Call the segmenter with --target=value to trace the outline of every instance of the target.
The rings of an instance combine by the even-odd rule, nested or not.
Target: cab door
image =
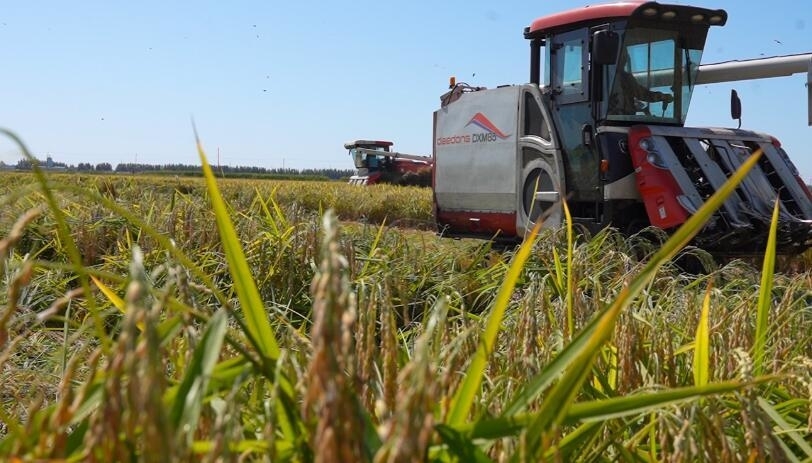
[[[598,205],[602,199],[599,177],[600,159],[595,149],[588,144],[589,137],[584,136],[594,125],[590,88],[589,60],[590,52],[589,27],[579,29],[551,36],[547,64],[550,68],[550,86],[549,90],[550,112],[557,134],[567,180],[568,203],[574,217],[593,222],[599,216]]]

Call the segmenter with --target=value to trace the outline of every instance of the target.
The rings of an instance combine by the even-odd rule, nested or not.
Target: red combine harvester
[[[353,159],[357,170],[356,175],[351,177],[349,183],[361,185],[368,185],[380,183],[385,183],[401,185],[431,186],[431,175],[432,157],[415,155],[390,151],[393,143],[389,141],[355,140],[344,145]]]
[[[726,24],[726,11],[632,0],[619,3],[595,5],[538,18],[523,33],[530,43],[530,83],[486,89],[452,81],[450,91],[442,95],[440,109],[434,112],[433,183],[435,214],[439,232],[447,236],[471,236],[489,239],[520,240],[544,213],[544,227],[556,228],[562,225],[561,200],[566,199],[574,220],[592,231],[609,226],[631,233],[651,224],[670,232],[687,220],[753,152],[763,150],[761,160],[698,235],[693,243],[715,253],[752,253],[764,250],[775,200],[780,202],[778,253],[799,253],[812,245],[812,195],[776,137],[759,132],[730,128],[696,128],[684,127],[693,89],[700,84],[808,73],[812,82],[812,54],[798,55],[704,65],[699,65],[709,28]],[[740,119],[740,101],[733,91],[730,108],[734,119]],[[810,87],[810,122],[812,126],[812,83]]]

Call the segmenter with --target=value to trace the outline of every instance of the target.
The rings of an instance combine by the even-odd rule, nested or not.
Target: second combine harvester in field
[[[488,89],[452,82],[450,91],[441,97],[441,107],[434,114],[433,184],[436,220],[443,235],[509,239],[520,239],[546,210],[545,227],[560,227],[562,220],[560,201],[566,199],[575,221],[594,231],[610,225],[630,233],[650,224],[671,231],[687,220],[753,152],[764,150],[759,163],[713,217],[694,242],[701,247],[719,253],[763,252],[775,199],[780,201],[778,252],[797,253],[812,245],[812,196],[776,137],[750,130],[684,127],[693,90],[697,84],[778,76],[808,71],[812,80],[812,54],[699,66],[709,27],[725,25],[727,12],[688,6],[634,1],[591,6],[542,17],[525,29],[524,35],[530,42],[530,83]],[[739,118],[740,104],[734,91],[730,104],[734,117]]]
[[[345,143],[345,147],[352,158],[356,168],[356,174],[351,177],[348,183],[358,185],[370,185],[382,183],[409,186],[423,186],[427,187],[431,185],[431,172],[432,158],[427,156],[414,155],[396,152],[391,150],[393,143],[389,141],[373,140],[356,140]]]

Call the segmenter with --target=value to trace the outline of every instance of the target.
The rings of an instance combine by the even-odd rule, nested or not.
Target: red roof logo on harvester
[[[466,125],[467,126],[473,124],[496,136],[501,139],[505,139],[509,137],[509,134],[505,134],[492,123],[485,115],[481,113],[476,113],[472,118]]]

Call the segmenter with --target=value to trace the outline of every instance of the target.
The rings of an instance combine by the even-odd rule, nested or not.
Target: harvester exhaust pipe
[[[543,43],[542,39],[537,38],[530,40],[531,53],[530,58],[530,83],[540,85],[540,63],[541,47]]]

